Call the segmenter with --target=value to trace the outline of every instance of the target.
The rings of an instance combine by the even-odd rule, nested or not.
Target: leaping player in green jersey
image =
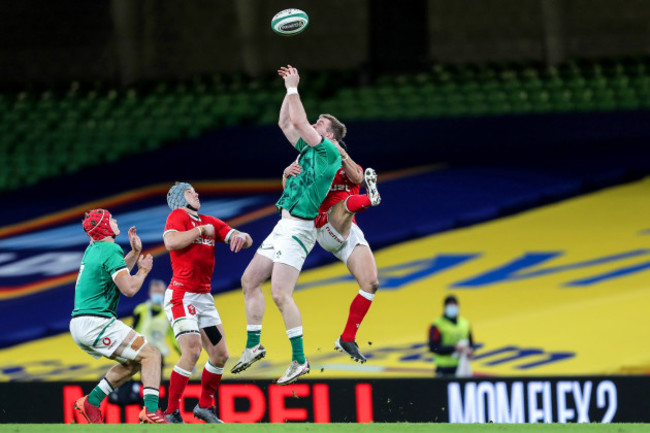
[[[284,80],[287,91],[279,113],[279,125],[287,139],[300,155],[298,159],[303,172],[288,180],[283,193],[276,205],[282,216],[271,233],[262,243],[242,276],[242,283],[247,321],[247,344],[240,359],[232,369],[233,373],[241,372],[266,355],[266,350],[259,344],[265,307],[265,300],[261,288],[262,283],[271,277],[271,291],[273,299],[282,314],[292,349],[292,363],[276,383],[283,385],[294,382],[298,377],[309,372],[310,366],[304,355],[302,321],[300,311],[293,298],[293,292],[303,263],[316,242],[316,231],[313,220],[318,214],[318,210],[328,191],[341,164],[341,156],[334,143],[341,139],[343,124],[332,115],[321,115],[314,125],[309,123],[297,89],[300,79],[297,69],[290,66],[280,68],[278,73]]]
[[[116,312],[121,293],[130,298],[139,291],[147,275],[152,270],[153,260],[151,254],[141,255],[142,243],[134,227],[129,228],[128,235],[132,250],[125,256],[121,247],[115,243],[115,238],[120,232],[117,222],[106,209],[93,209],[84,216],[83,227],[90,240],[82,260],[75,288],[75,299],[70,328],[72,338],[79,347],[96,359],[103,357],[118,361],[106,374],[90,394],[74,402],[74,407],[91,423],[103,423],[99,406],[106,396],[141,370],[145,406],[139,414],[141,423],[168,423],[158,406],[161,362],[160,352],[147,342],[146,338],[118,320]],[[137,262],[138,270],[134,276],[129,273]]]

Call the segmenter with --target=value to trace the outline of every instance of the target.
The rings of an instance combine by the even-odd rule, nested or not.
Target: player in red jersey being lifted
[[[363,363],[367,360],[360,352],[355,341],[357,331],[373,300],[379,284],[377,266],[371,249],[363,233],[356,223],[355,214],[364,211],[372,206],[376,206],[382,201],[377,189],[377,176],[375,171],[369,167],[366,172],[349,157],[346,144],[341,140],[336,144],[342,158],[342,164],[334,179],[329,192],[319,208],[319,214],[315,221],[317,232],[317,240],[323,249],[332,253],[346,264],[351,273],[356,279],[361,289],[351,304],[348,319],[342,335],[335,341],[335,349],[347,354],[357,362]],[[283,177],[283,186],[287,179],[300,173],[301,168],[297,161],[285,169]],[[360,184],[365,180],[367,193],[359,195]]]
[[[195,417],[210,423],[222,423],[216,414],[214,396],[221,379],[228,356],[222,323],[211,293],[211,281],[215,263],[215,242],[229,243],[231,251],[236,253],[252,245],[252,239],[247,233],[239,232],[217,218],[199,214],[200,204],[199,195],[190,184],[177,182],[167,193],[167,202],[172,211],[168,217],[163,235],[166,248],[170,251],[173,276],[165,295],[164,308],[181,351],[181,357],[171,373],[166,417],[170,423],[184,423],[178,407],[192,371],[204,347],[209,359],[202,372],[200,400],[193,411]]]

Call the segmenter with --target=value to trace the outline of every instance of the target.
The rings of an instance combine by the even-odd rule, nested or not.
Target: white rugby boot
[[[290,365],[284,374],[277,381],[277,385],[286,385],[295,382],[299,376],[306,374],[310,372],[310,366],[308,361],[306,359],[304,364],[300,364],[294,360]]]
[[[377,175],[375,170],[371,168],[366,168],[364,175],[365,182],[366,184],[367,194],[370,200],[372,206],[376,206],[380,204],[381,200],[381,197],[378,192],[377,187]]]
[[[260,344],[258,344],[251,348],[245,348],[238,362],[232,367],[231,372],[235,374],[243,371],[250,367],[254,363],[265,357],[266,353],[266,349]]]

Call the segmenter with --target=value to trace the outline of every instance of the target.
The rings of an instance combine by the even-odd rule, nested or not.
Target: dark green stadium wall
[[[556,63],[574,57],[594,57],[647,54],[650,45],[650,3],[640,0],[453,0],[420,0],[400,3],[363,0],[332,0],[325,2],[294,0],[289,6],[305,9],[311,17],[308,31],[297,37],[279,37],[270,30],[270,17],[288,4],[280,0],[245,0],[176,2],[171,0],[147,1],[113,0],[52,2],[47,0],[11,0],[0,4],[0,55],[3,60],[0,70],[0,85],[100,80],[124,84],[144,79],[182,78],[204,73],[242,71],[252,75],[274,71],[281,64],[291,63],[304,69],[320,70],[329,69],[371,68],[377,64],[402,66],[425,65],[441,62],[475,62],[513,60],[529,60]]]

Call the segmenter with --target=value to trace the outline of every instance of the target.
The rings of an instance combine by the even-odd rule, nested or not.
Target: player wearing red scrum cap
[[[70,328],[72,338],[81,349],[97,359],[104,357],[118,361],[106,374],[90,394],[74,402],[74,407],[91,423],[103,423],[99,406],[106,396],[125,382],[137,372],[141,371],[145,406],[138,417],[142,423],[168,423],[158,406],[161,356],[159,351],[149,344],[145,337],[117,319],[116,311],[121,293],[130,298],[139,291],[147,275],[152,270],[153,260],[151,254],[141,255],[142,243],[133,226],[129,229],[128,234],[131,250],[126,256],[120,246],[115,243],[115,238],[120,232],[117,222],[106,209],[94,209],[87,213],[83,221],[83,228],[91,240],[83,256],[75,288],[75,299]],[[130,272],[137,262],[138,270],[134,276]]]

